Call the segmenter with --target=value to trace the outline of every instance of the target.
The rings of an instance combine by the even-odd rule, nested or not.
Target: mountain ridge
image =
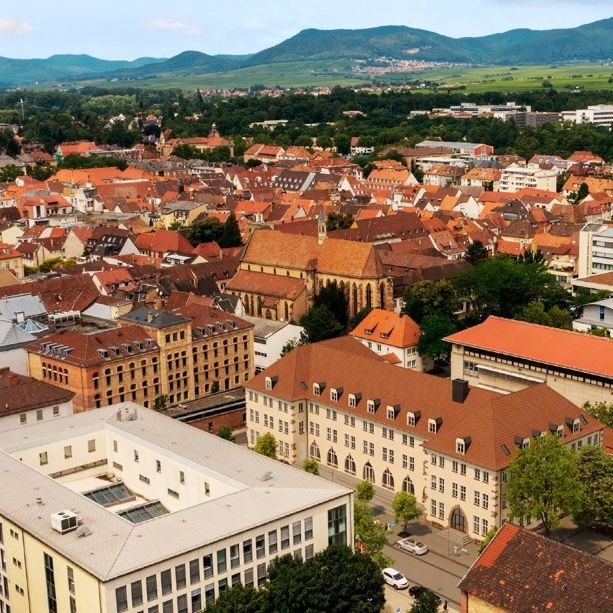
[[[162,75],[194,75],[216,73],[256,66],[269,65],[274,72],[274,65],[286,62],[347,60],[349,61],[387,59],[487,65],[542,64],[561,62],[590,61],[613,59],[613,17],[571,28],[540,30],[521,28],[483,36],[454,38],[426,30],[400,25],[388,25],[362,29],[347,29],[325,30],[308,28],[273,46],[250,55],[207,54],[196,50],[186,50],[170,58],[141,58],[131,61],[101,59],[85,54],[76,55],[58,54],[45,59],[15,59],[0,57],[0,85],[22,85],[35,82],[89,80],[98,78],[125,79],[151,78]]]

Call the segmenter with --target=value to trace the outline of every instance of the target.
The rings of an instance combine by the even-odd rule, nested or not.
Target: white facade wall
[[[303,327],[288,323],[283,327],[264,338],[262,337],[254,336],[255,367],[256,373],[264,370],[280,359],[283,347],[289,342],[299,340],[304,329]]]
[[[13,414],[0,417],[0,431],[16,429],[24,425],[42,421],[57,419],[61,417],[65,417],[73,414],[73,404],[71,399],[70,401],[36,409],[33,409]]]

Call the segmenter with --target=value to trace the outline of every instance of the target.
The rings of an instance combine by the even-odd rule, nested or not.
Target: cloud
[[[0,19],[0,37],[5,36],[9,37],[12,36],[23,36],[29,34],[32,30],[32,26],[29,22],[6,19]]]
[[[200,26],[196,24],[174,19],[167,19],[161,18],[151,20],[146,23],[146,26],[150,29],[163,31],[176,34],[191,35],[201,34],[202,30]]]

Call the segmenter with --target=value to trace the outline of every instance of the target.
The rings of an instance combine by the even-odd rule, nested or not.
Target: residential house
[[[377,354],[384,357],[388,362],[404,368],[410,368],[419,371],[423,371],[423,361],[418,352],[417,347],[420,335],[420,328],[412,318],[407,315],[379,309],[374,309],[348,334]]]
[[[24,264],[22,255],[14,246],[4,243],[0,243],[0,267],[11,271],[21,280],[24,276]]]

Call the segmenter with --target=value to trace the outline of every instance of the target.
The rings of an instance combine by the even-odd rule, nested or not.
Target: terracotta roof
[[[531,531],[506,522],[458,585],[459,588],[474,598],[478,598],[499,611],[534,613],[549,611],[557,613],[600,613],[613,610],[613,565],[605,559],[588,554]]]
[[[187,239],[180,232],[171,230],[160,229],[153,232],[140,234],[135,240],[135,244],[139,250],[146,251],[150,251],[153,253],[165,253],[169,251],[191,252],[193,248]]]
[[[482,323],[449,336],[445,340],[452,343],[535,361],[586,373],[595,374],[607,377],[613,377],[613,339],[602,338],[577,332],[573,332],[505,318],[491,316]]]
[[[371,243],[366,243],[328,238],[323,244],[317,260],[316,268],[319,273],[326,273],[344,277],[369,278],[380,278],[385,276],[375,246]]]
[[[28,351],[53,358],[54,354],[45,350],[44,345],[53,343],[69,349],[67,355],[61,361],[84,367],[108,363],[116,359],[124,359],[129,356],[137,357],[153,351],[157,352],[158,348],[153,339],[138,325],[131,325],[107,330],[93,334],[86,334],[65,330],[53,335],[38,340],[25,347]],[[143,350],[138,349],[136,341],[145,343]],[[107,360],[98,350],[105,350],[109,353]],[[116,352],[110,349],[115,348]]]
[[[70,401],[74,397],[74,393],[67,390],[39,380],[12,372],[7,368],[2,368],[0,372],[0,417],[28,410],[40,408]]]
[[[313,269],[319,248],[317,238],[309,236],[293,235],[267,230],[255,230],[245,248],[242,261],[246,263],[253,263],[266,266],[276,266],[285,268],[306,270]]]
[[[239,270],[227,285],[226,290],[230,292],[243,292],[278,298],[285,298],[289,300],[296,300],[301,293],[306,289],[305,281],[301,279],[258,272],[254,272],[243,270]]]
[[[350,332],[351,336],[365,340],[369,340],[396,347],[402,348],[414,346],[417,344],[420,334],[420,328],[411,317],[382,309],[373,309],[354,330]]]
[[[588,414],[545,384],[540,384],[506,395],[500,396],[465,413],[451,428],[441,429],[439,434],[424,444],[424,448],[493,470],[503,470],[518,453],[516,438],[531,439],[536,431],[551,434],[552,425],[564,427],[564,443],[569,443],[603,429],[603,425]],[[456,439],[470,437],[470,443],[466,445],[464,454],[459,454],[456,449]],[[582,421],[580,432],[573,433],[571,420],[580,417]],[[533,410],[538,405],[538,411]]]

